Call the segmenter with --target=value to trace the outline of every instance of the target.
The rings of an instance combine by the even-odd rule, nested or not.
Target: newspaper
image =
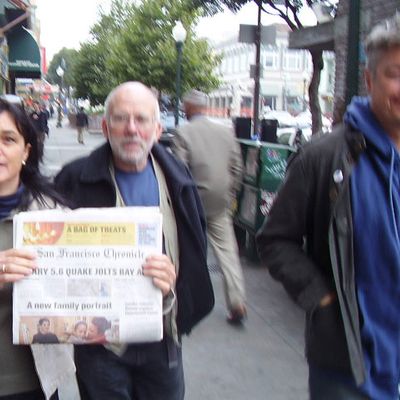
[[[157,207],[125,207],[115,208],[64,210],[46,210],[20,213],[14,217],[14,247],[32,250],[37,253],[38,268],[28,277],[14,284],[13,295],[13,344],[52,343],[96,344],[103,343],[132,343],[160,341],[163,335],[162,318],[162,292],[153,285],[151,278],[143,276],[142,264],[149,254],[162,254],[162,215]]]

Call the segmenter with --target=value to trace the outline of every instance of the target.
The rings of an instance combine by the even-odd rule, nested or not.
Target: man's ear
[[[160,138],[163,130],[162,124],[159,122],[157,122],[156,125],[155,130],[156,128],[156,133],[155,131],[156,136],[156,140],[157,142]]]
[[[372,85],[372,79],[373,79],[371,71],[370,71],[367,69],[365,69],[364,72],[364,77],[365,83],[368,93],[370,93]]]
[[[105,117],[103,117],[102,120],[102,129],[104,137],[108,140],[109,136],[109,134],[108,125]]]

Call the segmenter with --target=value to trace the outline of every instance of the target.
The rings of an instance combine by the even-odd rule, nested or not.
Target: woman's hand
[[[151,255],[147,257],[143,266],[144,275],[152,278],[155,286],[159,288],[162,292],[163,296],[165,296],[175,287],[176,275],[175,268],[168,256],[164,255]]]
[[[25,277],[32,274],[33,270],[37,268],[36,255],[30,251],[18,249],[8,249],[0,252],[0,283],[13,282],[19,281]]]

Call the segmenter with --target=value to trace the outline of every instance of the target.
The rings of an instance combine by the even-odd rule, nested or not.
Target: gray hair
[[[184,95],[183,100],[184,103],[188,103],[196,106],[205,107],[207,104],[207,95],[204,93],[198,90],[192,90],[190,91]]]
[[[155,106],[154,117],[156,121],[156,122],[160,122],[160,109],[159,105],[158,100],[153,91],[145,85],[143,83],[136,81],[128,81],[119,85],[113,89],[111,91],[108,95],[105,101],[104,106],[104,113],[105,119],[106,119],[108,123],[110,119],[110,110],[114,95],[121,87],[126,86],[135,86],[140,87],[140,85],[143,89],[147,89],[149,92],[153,97],[155,102]]]
[[[382,53],[393,47],[400,47],[400,13],[396,12],[394,16],[376,25],[370,32],[365,41],[365,48],[367,59],[367,69],[375,74],[378,63],[382,56]]]

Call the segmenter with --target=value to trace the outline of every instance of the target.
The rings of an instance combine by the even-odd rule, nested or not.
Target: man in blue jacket
[[[344,124],[335,127],[332,133],[302,148],[290,162],[285,180],[267,220],[256,238],[260,255],[274,277],[282,282],[289,294],[306,312],[306,353],[309,365],[309,386],[311,399],[337,400],[362,399],[399,400],[400,356],[400,143],[400,13],[392,18],[375,27],[366,39],[367,66],[365,76],[369,97],[353,99],[345,114]]]
[[[101,346],[76,346],[75,357],[78,378],[83,399],[103,400],[114,399],[163,400],[182,400],[184,396],[184,384],[180,336],[186,333],[210,311],[215,303],[207,265],[205,219],[196,187],[186,167],[162,147],[156,143],[161,134],[160,113],[157,99],[149,88],[138,82],[126,82],[115,88],[106,99],[102,127],[107,143],[95,150],[87,157],[74,161],[64,167],[55,179],[56,187],[77,207],[159,206],[163,217],[163,240],[164,254],[147,259],[144,268],[144,274],[151,277],[164,296],[164,339],[158,343],[130,344],[124,348],[112,349]]]

